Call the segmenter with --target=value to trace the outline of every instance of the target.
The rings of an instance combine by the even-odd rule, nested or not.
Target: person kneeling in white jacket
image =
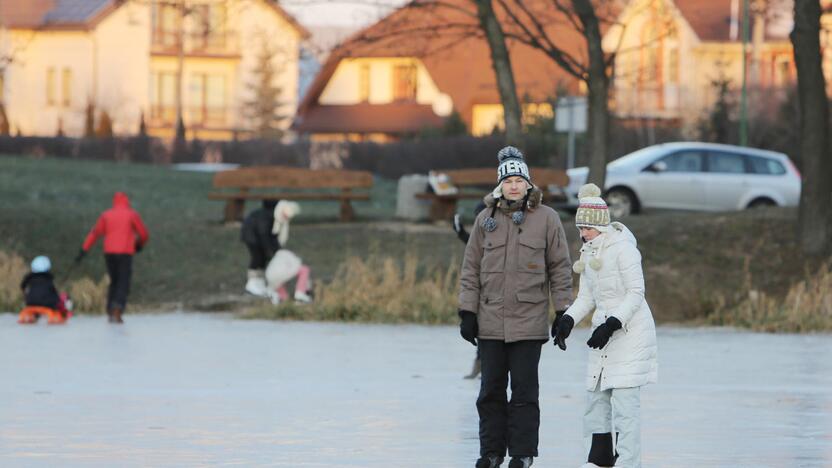
[[[288,294],[283,285],[293,278],[297,277],[294,299],[296,303],[306,304],[312,302],[310,291],[310,278],[311,270],[297,255],[285,248],[289,237],[289,226],[291,219],[300,213],[300,206],[294,202],[282,200],[276,206],[274,210],[274,218],[272,233],[277,235],[280,247],[269,262],[265,270],[265,277],[267,285],[267,295],[273,304],[277,304],[288,299]]]
[[[654,320],[644,296],[645,287],[640,255],[634,235],[620,222],[610,223],[609,211],[598,187],[587,183],[579,192],[580,204],[574,220],[584,242],[579,259],[572,269],[581,276],[577,300],[557,320],[552,332],[556,345],[565,350],[565,341],[575,324],[592,312],[592,334],[587,344],[590,348],[586,385],[588,391],[584,419],[584,436],[590,446],[586,467],[605,466],[640,468],[640,386],[657,382],[657,349]]]

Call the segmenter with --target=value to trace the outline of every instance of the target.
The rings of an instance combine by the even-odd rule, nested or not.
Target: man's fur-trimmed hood
[[[531,192],[529,195],[528,203],[527,207],[529,211],[533,211],[542,204],[543,192],[536,186],[532,184]],[[494,191],[486,195],[483,200],[487,208],[492,208],[495,204],[501,200],[506,200],[501,195],[501,186],[498,186]],[[498,198],[495,194],[500,196]]]

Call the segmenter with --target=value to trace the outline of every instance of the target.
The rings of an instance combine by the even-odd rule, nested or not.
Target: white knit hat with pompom
[[[610,224],[610,216],[608,207],[606,203],[601,197],[601,190],[597,185],[590,183],[582,186],[579,191],[579,206],[576,214],[575,221],[576,227],[586,227],[595,228],[604,231]]]

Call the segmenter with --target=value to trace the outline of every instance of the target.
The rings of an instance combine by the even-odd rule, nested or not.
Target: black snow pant
[[[108,312],[113,309],[118,308],[123,310],[126,308],[130,285],[132,270],[132,262],[133,256],[130,254],[105,254],[105,260],[107,269],[110,279],[110,283],[108,291],[107,308]]]
[[[257,244],[245,243],[249,251],[250,255],[249,269],[254,270],[265,270],[266,267],[271,258],[267,249]]]
[[[496,340],[479,340],[482,375],[481,386],[477,404],[479,419],[480,456],[490,455],[505,456],[506,448],[511,457],[536,457],[538,453],[538,437],[540,421],[538,367],[541,351],[542,341],[523,341],[508,343]],[[507,390],[510,375],[511,383],[511,401],[507,400]]]

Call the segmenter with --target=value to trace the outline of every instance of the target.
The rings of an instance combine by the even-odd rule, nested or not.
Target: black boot
[[[587,461],[601,467],[610,467],[614,466],[618,456],[615,452],[614,454],[612,433],[592,434],[592,443]]]
[[[507,468],[529,468],[533,463],[533,457],[512,457],[512,458]]]
[[[475,468],[499,468],[505,458],[494,455],[488,455],[478,459],[475,465]]]

